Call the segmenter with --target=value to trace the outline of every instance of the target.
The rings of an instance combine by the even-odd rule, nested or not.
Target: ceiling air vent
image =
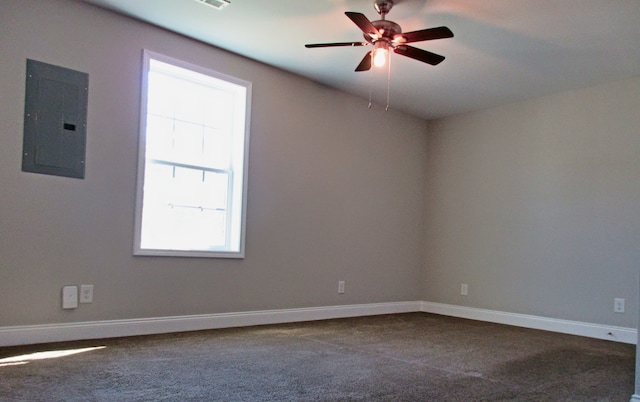
[[[204,4],[208,5],[218,10],[221,10],[231,3],[227,0],[195,0],[197,1]]]

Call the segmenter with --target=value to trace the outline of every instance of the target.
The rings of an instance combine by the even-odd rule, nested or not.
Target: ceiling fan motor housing
[[[390,11],[394,4],[393,0],[375,0],[374,7],[377,12],[384,18],[384,14],[385,15]]]
[[[402,32],[401,26],[392,21],[388,20],[378,20],[376,21],[372,21],[372,25],[374,25],[382,35],[382,38],[386,38],[392,40],[394,36]]]
[[[382,41],[391,44],[395,37],[402,32],[400,25],[392,21],[386,20],[386,16],[392,8],[394,4],[393,0],[375,0],[374,5],[375,10],[380,14],[381,18],[380,20],[372,21],[371,23],[379,32],[381,36],[379,37],[372,37],[365,34],[364,36],[367,41],[374,44],[379,41]]]

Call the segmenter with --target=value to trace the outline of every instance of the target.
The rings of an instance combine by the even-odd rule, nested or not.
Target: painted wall
[[[0,4],[0,262],[0,326],[74,322],[415,300],[420,298],[426,146],[426,122],[400,113],[367,108],[367,102],[272,68],[80,2],[64,0],[3,0]],[[132,256],[135,182],[139,116],[141,54],[143,47],[253,82],[246,258],[241,260],[136,257]],[[88,132],[85,180],[55,177],[21,172],[25,62],[29,58],[89,73]],[[94,284],[94,303],[69,312],[60,308],[61,286],[69,284]],[[337,295],[337,280],[346,280],[346,294]]]
[[[0,305],[0,327],[10,326],[416,300],[421,300],[635,328],[638,314],[637,284],[640,261],[640,134],[640,77],[431,122],[426,122],[392,111],[368,110],[366,102],[286,73],[133,20],[72,0],[5,0],[0,3]],[[246,259],[239,260],[132,257],[141,54],[143,47],[251,81],[253,88]],[[90,73],[86,179],[80,180],[20,172],[25,69],[27,57]],[[65,284],[95,284],[95,302],[70,312],[60,309],[60,289]],[[613,297],[626,298],[626,314],[613,314]],[[337,280],[347,281],[347,293],[337,295]],[[460,283],[469,283],[469,296],[460,296]]]
[[[428,157],[425,205],[426,217],[425,258],[423,298],[428,301],[633,328],[637,327],[638,275],[640,258],[640,77],[527,101],[432,122],[428,139]],[[613,314],[615,297],[626,298],[626,314]],[[461,282],[469,285],[469,296],[460,296]]]

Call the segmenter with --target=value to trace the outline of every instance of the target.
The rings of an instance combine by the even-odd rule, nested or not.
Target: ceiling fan
[[[381,20],[370,21],[364,14],[355,12],[345,12],[346,16],[354,22],[362,31],[366,41],[310,44],[305,44],[306,48],[353,46],[363,46],[372,45],[374,49],[367,53],[354,71],[367,71],[371,69],[372,63],[376,66],[384,66],[391,48],[394,53],[414,59],[432,65],[436,65],[442,62],[446,57],[408,45],[409,43],[454,37],[451,30],[444,26],[403,33],[400,24],[384,19],[394,5],[394,0],[375,0],[374,7],[381,17]]]

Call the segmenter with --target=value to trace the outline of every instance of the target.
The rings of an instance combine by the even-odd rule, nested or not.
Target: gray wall
[[[425,258],[423,299],[429,301],[626,327],[636,328],[638,301],[638,269],[640,265],[640,77],[435,121],[430,125],[425,206],[426,214]],[[614,297],[626,298],[626,314],[613,314]],[[460,283],[469,284],[469,296],[460,296]]]
[[[399,301],[421,300],[636,328],[640,224],[640,112],[640,77],[427,123],[397,112],[367,109],[365,101],[171,33],[75,1],[59,0],[3,0],[0,4],[0,304],[0,326],[9,326]],[[246,259],[238,260],[132,257],[141,52],[143,47],[245,79],[254,83],[250,158]],[[78,180],[20,172],[25,64],[27,57],[87,72],[90,77],[86,179]],[[68,312],[60,308],[61,285],[95,284],[95,303]],[[626,298],[627,314],[613,314],[613,297]],[[347,293],[337,295],[337,280],[347,280]],[[460,283],[469,283],[469,296],[459,296]]]
[[[392,111],[367,108],[367,102],[266,66],[83,3],[61,0],[3,0],[0,4],[0,294],[0,326],[71,322],[415,300],[420,298],[426,146],[426,122]],[[133,225],[139,110],[141,55],[143,47],[253,82],[246,258],[241,260],[133,257]],[[90,74],[86,179],[79,180],[21,172],[22,129],[26,58],[76,69]],[[69,312],[60,308],[60,287],[66,284],[94,284],[94,303]],[[346,280],[346,294],[337,295],[337,280]]]

